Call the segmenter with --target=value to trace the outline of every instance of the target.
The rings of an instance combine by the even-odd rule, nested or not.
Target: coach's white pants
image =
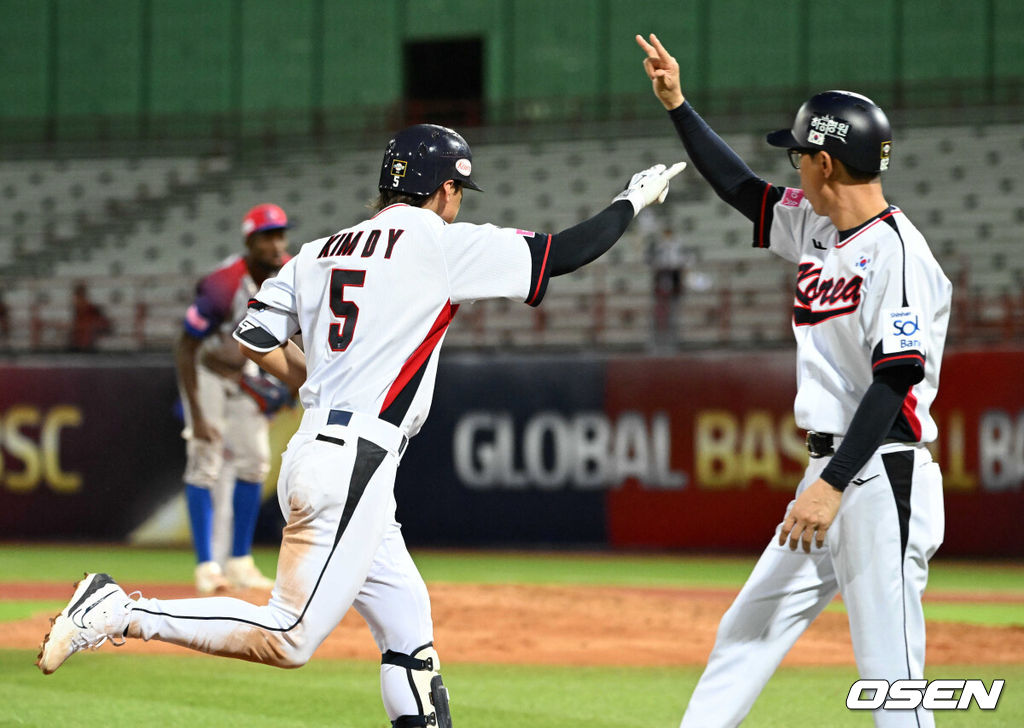
[[[400,455],[395,449],[386,449],[361,438],[355,429],[338,425],[319,426],[304,419],[283,457],[277,495],[287,522],[283,532],[275,585],[269,603],[263,607],[229,597],[176,600],[139,599],[133,609],[127,636],[165,641],[204,652],[284,667],[303,666],[353,605],[367,622],[379,649],[410,653],[433,640],[430,607],[426,587],[409,555],[395,517],[394,482]],[[390,666],[383,666],[381,680],[385,706],[391,719],[418,711],[403,668],[400,675]],[[331,440],[317,440],[319,434]]]
[[[861,678],[892,680],[923,677],[926,629],[920,600],[927,580],[928,561],[941,543],[944,527],[941,474],[926,448],[887,444],[876,452],[858,475],[862,485],[852,484],[845,490],[837,517],[828,532],[824,549],[812,548],[811,554],[778,545],[778,529],[733,604],[722,618],[709,662],[695,689],[681,724],[681,728],[712,728],[737,726],[745,718],[763,687],[799,636],[839,591],[848,611],[852,645]],[[909,517],[906,529],[907,546],[902,556],[901,527],[894,491],[882,456],[902,452],[907,459],[913,454]],[[874,711],[875,726],[928,728],[935,725],[931,713],[922,709],[915,711]],[[819,477],[829,458],[812,459],[796,492],[798,494]],[[823,717],[793,714],[793,723],[823,721]],[[837,711],[846,711],[845,702],[834,707]],[[794,695],[794,705],[799,706],[799,695]]]

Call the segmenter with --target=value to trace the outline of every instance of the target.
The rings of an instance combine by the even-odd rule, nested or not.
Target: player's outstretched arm
[[[599,257],[613,246],[627,228],[630,221],[645,207],[663,202],[668,194],[670,180],[686,167],[686,163],[680,162],[669,167],[659,164],[634,174],[626,188],[613,199],[612,204],[591,218],[552,236],[548,250],[549,263],[552,276],[562,275],[573,271]]]

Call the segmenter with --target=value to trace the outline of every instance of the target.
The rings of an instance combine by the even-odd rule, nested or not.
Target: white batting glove
[[[664,164],[657,164],[633,175],[625,190],[615,197],[612,201],[628,200],[634,208],[634,218],[643,208],[656,203],[662,203],[666,198],[669,188],[669,181],[687,166],[685,162],[679,162],[667,168]]]

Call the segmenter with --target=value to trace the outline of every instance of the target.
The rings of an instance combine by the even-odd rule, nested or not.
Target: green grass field
[[[185,726],[192,728],[235,726],[382,728],[388,724],[379,699],[376,661],[315,660],[298,671],[287,671],[225,659],[155,655],[118,655],[106,648],[95,655],[77,656],[55,675],[45,678],[34,668],[35,650],[0,650],[0,727],[15,726]],[[603,728],[676,727],[701,668],[638,668],[519,666],[447,662],[444,677],[452,695],[456,728],[597,726]],[[428,582],[592,584],[635,586],[738,588],[752,566],[753,558],[692,558],[672,556],[459,552],[413,553]],[[124,582],[190,582],[190,557],[185,551],[128,549],[108,546],[36,546],[4,545],[0,547],[0,622],[61,608],[62,602],[5,600],[2,582],[74,582],[85,569],[108,571]],[[781,668],[765,688],[745,726],[871,726],[870,716],[845,710],[845,696],[857,673],[851,668]],[[926,606],[931,619],[1024,627],[1024,566],[938,562],[933,565],[930,588],[969,595],[984,590],[1012,595],[1010,604],[939,603]],[[938,717],[939,726],[1024,726],[1024,654],[1016,665],[942,665],[928,671],[929,678],[1003,678],[1007,682],[997,711],[948,712]],[[256,558],[264,570],[273,571],[275,552],[260,551]]]

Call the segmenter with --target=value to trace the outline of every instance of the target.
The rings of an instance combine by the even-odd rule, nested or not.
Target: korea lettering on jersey
[[[372,218],[329,237],[307,243],[274,279],[266,281],[251,303],[248,314],[234,337],[256,351],[270,351],[301,330],[307,363],[307,379],[299,394],[303,407],[341,409],[379,417],[414,435],[426,418],[432,398],[438,354],[449,325],[459,305],[488,297],[518,299],[535,306],[541,301],[547,286],[546,248],[551,238],[526,231],[463,223],[447,224],[432,211],[401,204],[387,207]]]
[[[911,366],[919,370],[919,381],[912,387],[889,436],[906,442],[930,442],[938,432],[928,411],[937,391],[943,344],[948,323],[951,288],[923,238],[898,207],[893,206],[842,238],[830,219],[816,214],[800,189],[785,188],[760,225],[755,243],[798,265],[793,317],[793,326],[798,345],[798,390],[795,407],[797,426],[810,430],[843,435],[876,371],[892,366]]]

